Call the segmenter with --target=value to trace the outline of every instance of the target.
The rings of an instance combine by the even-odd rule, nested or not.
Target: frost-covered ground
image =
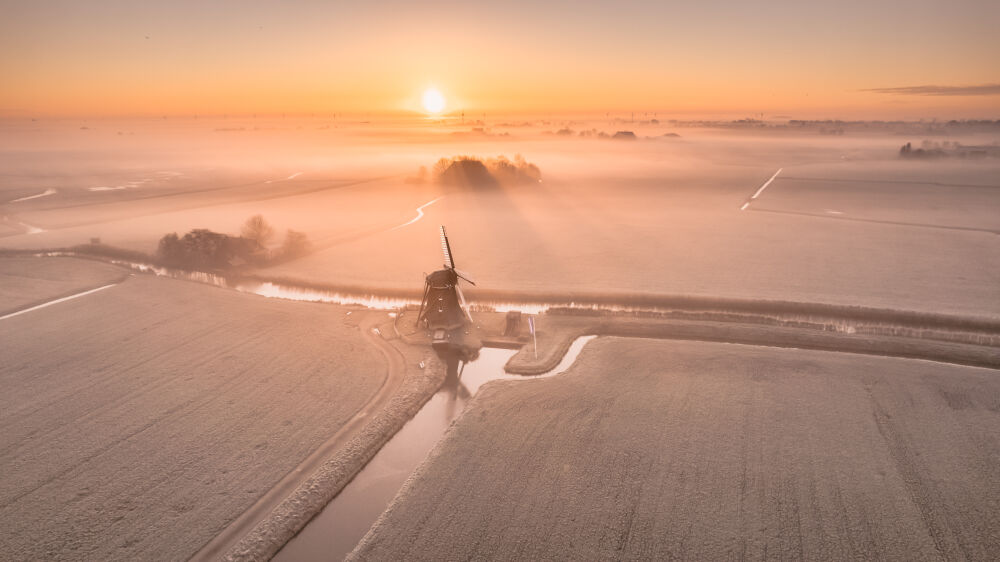
[[[990,559],[996,551],[1000,519],[1000,382],[991,370],[922,361],[726,344],[598,337],[586,347],[569,373],[545,380],[491,383],[485,386],[354,553],[356,559],[743,559]]]
[[[120,281],[129,275],[126,270],[106,263],[70,258],[39,259],[34,257],[2,257],[0,261],[0,315],[91,289]]]
[[[457,265],[491,291],[672,294],[830,303],[1000,318],[1000,165],[995,160],[915,162],[896,159],[899,145],[912,138],[886,132],[825,137],[813,133],[680,129],[678,139],[669,125],[636,125],[637,142],[545,135],[547,124],[476,131],[431,123],[403,127],[315,122],[224,123],[160,121],[0,124],[0,248],[50,248],[91,242],[153,253],[162,234],[204,228],[236,234],[247,217],[260,213],[281,233],[290,228],[307,233],[314,250],[306,257],[255,272],[324,284],[420,290],[424,274],[441,264],[436,226],[447,224]],[[511,557],[546,557],[539,544],[563,548],[549,554],[726,557],[732,547],[761,557],[765,546],[789,557],[872,557],[884,552],[912,559],[939,551],[979,557],[985,529],[996,528],[996,387],[985,371],[903,360],[707,344],[602,340],[573,376],[526,384],[510,404],[505,386],[488,387],[422,479],[445,478],[435,496],[401,503],[362,553],[439,552],[501,545]],[[271,301],[194,284],[139,276],[100,293],[0,321],[0,422],[0,518],[2,558],[187,558],[339,428],[377,390],[384,365],[335,307]],[[419,167],[462,153],[486,157],[519,154],[541,167],[543,182],[491,190],[457,189],[412,181]],[[0,307],[18,308],[98,283],[121,270],[60,258],[31,273],[17,260],[0,263]],[[440,546],[452,522],[480,531],[474,539]],[[415,523],[411,516],[429,505],[459,518]],[[974,144],[997,140],[983,135],[958,141]],[[498,450],[508,457],[495,467],[489,463]]]
[[[381,357],[345,319],[345,311],[337,306],[275,301],[192,283],[139,275],[107,290],[0,321],[0,495],[0,558],[7,560],[49,559],[84,560],[188,559],[350,419],[379,389],[387,369]],[[5,273],[15,264],[28,278],[44,276],[50,264],[59,263],[73,280],[85,278],[74,259],[35,259],[36,268],[2,260]],[[101,276],[105,265],[83,261]]]

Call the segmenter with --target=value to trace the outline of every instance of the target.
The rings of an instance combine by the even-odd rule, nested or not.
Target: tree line
[[[175,233],[166,234],[159,242],[157,256],[164,265],[189,269],[229,269],[249,265],[263,266],[300,257],[310,250],[310,242],[304,233],[288,229],[280,245],[274,246],[275,229],[259,214],[251,217],[244,223],[239,237],[204,229],[194,229],[182,236]]]

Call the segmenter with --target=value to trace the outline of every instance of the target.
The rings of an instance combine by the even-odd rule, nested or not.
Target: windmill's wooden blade
[[[471,322],[472,318],[468,308],[467,302],[462,291],[461,290],[460,286],[456,283],[455,288],[458,298],[460,302],[460,307]]]
[[[441,245],[444,258],[444,264],[447,268],[454,269],[455,265],[452,256],[449,242],[446,233],[445,228],[442,224],[440,228]]]
[[[473,285],[477,285],[476,284],[470,277],[466,272],[459,270],[456,269],[455,272],[458,277],[464,280]]]

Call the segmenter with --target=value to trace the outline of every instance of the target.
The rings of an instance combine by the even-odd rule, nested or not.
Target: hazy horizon
[[[960,2],[945,8],[931,0],[823,4],[780,1],[763,7],[722,0],[691,6],[635,1],[617,3],[612,11],[598,2],[535,5],[519,1],[502,4],[430,3],[331,4],[310,1],[289,6],[275,2],[138,4],[113,0],[81,4],[67,1],[11,4],[0,27],[0,71],[13,78],[0,93],[0,117],[339,114],[421,112],[420,93],[435,87],[445,97],[444,113],[652,113],[726,117],[790,115],[801,119],[996,119],[1000,108],[1000,75],[995,64],[1000,46],[993,27],[1000,18],[1000,4],[979,0]]]

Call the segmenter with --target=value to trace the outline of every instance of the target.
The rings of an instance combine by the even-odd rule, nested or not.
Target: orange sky
[[[808,2],[781,0],[758,4],[733,0],[686,2],[510,2],[480,6],[467,2],[373,2],[182,1],[151,3],[120,0],[60,1],[8,5],[0,28],[0,116],[381,112],[419,109],[420,92],[433,84],[447,97],[449,110],[520,112],[658,111],[667,114],[779,114],[800,117],[885,118],[1000,118],[1000,39],[994,29],[1000,20],[1000,2],[989,0],[942,2],[936,0]],[[865,90],[925,86],[938,88],[879,92]]]

